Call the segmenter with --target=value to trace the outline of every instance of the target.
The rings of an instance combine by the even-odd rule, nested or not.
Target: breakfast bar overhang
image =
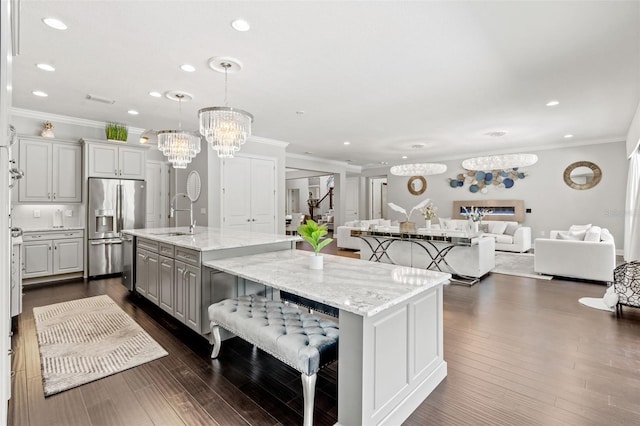
[[[443,356],[443,287],[452,276],[447,273],[326,255],[323,270],[310,270],[309,265],[309,253],[293,249],[214,260],[203,261],[203,267],[227,273],[247,282],[253,282],[309,299],[339,309],[340,336],[338,364],[338,424],[342,426],[384,424],[394,425],[403,422],[447,375],[447,366]]]

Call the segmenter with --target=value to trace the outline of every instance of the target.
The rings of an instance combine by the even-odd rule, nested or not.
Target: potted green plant
[[[112,122],[106,123],[105,130],[107,140],[113,140],[117,141],[126,142],[128,135],[128,130],[126,125],[118,123]]]
[[[314,220],[307,220],[305,224],[301,224],[297,229],[298,234],[308,243],[309,243],[314,250],[314,255],[310,257],[310,269],[323,269],[323,256],[319,255],[320,250],[332,242],[334,239],[324,237],[329,233],[325,225],[318,225]]]

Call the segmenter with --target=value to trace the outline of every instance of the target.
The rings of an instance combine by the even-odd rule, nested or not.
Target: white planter
[[[431,229],[432,221],[430,219],[426,219],[428,220],[425,220],[425,227],[427,231],[430,231]]]
[[[321,255],[311,255],[313,256],[309,256],[309,265],[310,269],[315,270],[322,270],[323,268],[323,256]]]

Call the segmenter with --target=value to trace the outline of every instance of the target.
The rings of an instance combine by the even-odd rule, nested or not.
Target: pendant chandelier
[[[178,130],[165,130],[159,131],[157,135],[158,143],[158,148],[164,155],[168,157],[168,161],[177,169],[184,169],[201,150],[201,137],[191,132],[181,130],[181,121],[179,121]],[[181,117],[181,103],[184,95],[179,93],[174,95],[178,99],[180,115]]]
[[[248,112],[239,109],[227,107],[227,103],[228,95],[227,78],[229,72],[239,72],[241,68],[240,62],[232,58],[211,58],[208,65],[214,70],[225,74],[225,107],[209,107],[199,110],[198,115],[200,132],[211,145],[212,149],[217,151],[218,157],[223,158],[232,158],[251,134],[251,125],[254,117]]]
[[[462,161],[462,167],[468,170],[479,171],[502,170],[530,166],[536,163],[538,159],[537,155],[524,153],[520,153],[518,154],[505,154],[471,158]]]
[[[422,176],[442,174],[447,171],[447,166],[443,164],[433,163],[418,163],[414,164],[406,164],[394,166],[390,168],[390,174],[398,176]]]

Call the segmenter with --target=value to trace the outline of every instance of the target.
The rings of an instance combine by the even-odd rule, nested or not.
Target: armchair
[[[619,315],[622,311],[622,305],[636,307],[640,307],[640,261],[633,261],[617,266],[614,270],[614,290],[618,297],[618,302],[616,306],[616,313]]]

